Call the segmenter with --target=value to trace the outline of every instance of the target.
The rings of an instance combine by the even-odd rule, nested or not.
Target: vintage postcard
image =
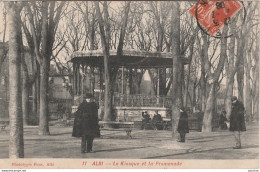
[[[255,0],[250,1],[198,0],[196,1],[0,1],[0,12],[0,169],[7,169],[259,169],[259,60],[260,2]]]

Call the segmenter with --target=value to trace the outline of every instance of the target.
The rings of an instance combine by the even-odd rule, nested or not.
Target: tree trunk
[[[256,45],[256,49],[254,54],[255,58],[255,65],[253,69],[253,91],[252,89],[253,95],[253,120],[257,120],[258,122],[259,118],[259,41],[257,38]]]
[[[234,55],[235,47],[235,36],[231,37],[229,51],[229,61],[227,58],[226,63],[228,63],[225,68],[226,70],[227,75],[226,80],[226,92],[224,104],[225,104],[226,118],[227,116],[228,120],[231,114],[231,110],[232,106],[231,98],[233,95],[233,94],[234,76],[236,72],[236,66],[234,65],[235,53]],[[234,24],[231,26],[233,31],[234,27],[235,24]]]
[[[122,55],[122,52],[124,43],[124,39],[127,26],[128,20],[128,13],[129,15],[131,1],[128,1],[125,7],[124,16],[121,27],[119,41],[117,49],[117,55],[120,56]]]
[[[210,62],[209,61],[208,57],[205,57],[206,62],[206,66],[205,67],[209,76],[209,83],[210,85],[209,94],[207,98],[207,101],[205,110],[203,120],[202,132],[211,132],[213,127],[212,124],[213,115],[215,112],[215,104],[216,98],[215,100],[216,92],[216,86],[217,86],[220,75],[224,67],[225,61],[227,57],[227,39],[223,37],[221,39],[221,47],[219,61],[217,67],[214,72],[215,73],[211,73],[211,68],[209,65]],[[223,29],[223,35],[226,35],[228,31],[228,28],[226,24]]]
[[[252,100],[251,93],[250,78],[250,68],[247,68],[245,74],[245,88],[244,86],[245,92],[244,91],[245,95],[244,93],[245,103],[245,109],[246,111],[245,118],[249,123],[252,119]]]
[[[207,88],[206,70],[205,67],[206,67],[206,63],[208,56],[208,49],[209,47],[207,39],[208,40],[207,34],[206,36],[203,32],[202,34],[203,42],[202,49],[200,57],[201,65],[201,76],[200,80],[201,96],[200,94],[201,100],[201,111],[204,112],[205,112],[206,104]]]
[[[159,71],[159,95],[166,96],[166,68],[160,68]]]
[[[206,95],[207,91],[206,82],[206,78],[204,76],[200,76],[202,77],[200,81],[201,83],[200,87],[201,85],[201,93],[200,91],[201,95],[200,94],[201,101],[201,111],[204,112],[205,112],[206,104]]]
[[[153,12],[155,16],[155,20],[158,31],[157,47],[156,48],[158,52],[162,52],[163,50],[164,33],[164,29],[163,24],[164,21],[161,21],[160,15],[157,9],[157,5],[156,8],[152,1],[151,0],[150,5],[150,7]],[[158,93],[155,95],[159,96],[162,95],[166,95],[166,68],[160,68],[157,70],[157,74],[159,81],[158,83],[156,80],[157,85],[157,89],[159,89],[159,95]],[[157,92],[156,90],[155,92]]]
[[[40,77],[38,81],[39,82],[38,89],[38,93],[39,98],[37,102],[39,106],[39,120],[40,118],[39,127],[39,132],[38,130],[39,135],[49,135],[48,118],[48,103],[47,99],[48,81],[48,74],[50,67],[50,59],[52,55],[53,48],[53,44],[55,40],[55,35],[62,12],[65,2],[62,2],[57,5],[56,6],[54,1],[50,2],[46,1],[42,1],[39,8],[33,8],[34,10],[31,9],[30,5],[25,5],[26,7],[30,25],[31,37],[29,33],[26,34],[28,42],[33,42],[33,46],[30,47],[35,54],[37,61],[40,65],[39,70],[40,68]],[[38,18],[34,15],[39,13],[41,17],[37,19],[34,18]],[[28,43],[29,45],[32,43]]]
[[[91,31],[90,29],[90,35],[91,33],[90,38],[90,50],[94,50],[95,48],[95,20],[94,15],[91,23],[92,25],[90,27]]]
[[[31,83],[32,93],[32,116],[31,116],[33,119],[34,125],[36,121],[37,125],[38,123],[38,119],[39,121],[38,117],[39,117],[37,113],[38,109],[37,111],[37,85],[38,79],[37,79],[39,76],[39,70],[36,69],[39,69],[37,63],[34,53],[32,51],[31,55],[32,71],[34,74],[36,71],[35,77]]]
[[[110,69],[109,58],[109,49],[110,45],[109,44],[110,38],[109,33],[110,35],[110,29],[108,23],[105,23],[102,16],[99,6],[99,2],[94,2],[97,13],[97,16],[100,30],[102,46],[103,53],[104,59],[104,79],[105,83],[104,100],[104,120],[107,121],[111,121],[112,119],[112,115],[111,88],[110,81],[111,83],[110,73],[111,67]],[[105,1],[104,4],[105,4],[104,7],[107,12],[107,5]],[[104,24],[106,24],[106,29],[105,31]],[[106,17],[110,17],[108,16],[106,15]],[[107,19],[106,22],[108,22]]]
[[[251,58],[251,54],[250,50],[247,50],[247,56],[245,56],[245,80],[244,95],[245,103],[246,117],[245,117],[248,122],[251,122],[252,120],[252,103],[253,97],[251,93],[251,87],[252,89],[250,82],[250,78],[251,78],[250,74],[252,65]]]
[[[22,72],[21,71],[22,75],[22,105],[23,121],[23,125],[26,126],[28,125],[29,115],[29,87],[28,89],[29,85],[29,79],[27,65],[26,65],[24,53],[22,53],[22,60],[21,64]],[[23,45],[22,41],[21,44],[22,45]]]
[[[200,57],[201,65],[201,74],[200,83],[201,93],[200,91],[201,95],[200,94],[201,102],[201,111],[204,112],[205,112],[206,104],[207,88],[206,70],[205,68],[206,64],[206,61],[208,57],[208,43],[207,39],[208,41],[207,35],[206,35],[202,33],[203,42],[202,49]]]
[[[48,106],[47,95],[48,81],[47,64],[48,62],[46,58],[44,58],[40,66],[40,106],[39,123],[39,130],[38,134],[41,135],[48,135],[50,134],[49,130],[48,119]]]
[[[26,126],[28,125],[29,115],[29,96],[28,79],[28,75],[27,77],[24,71],[21,73],[23,74],[22,81],[22,105],[23,121],[23,125]]]
[[[259,118],[259,68],[258,59],[256,62],[257,65],[255,67],[256,71],[254,73],[254,79],[253,79],[254,81],[253,94],[254,92],[253,97],[253,120],[257,120],[258,122]]]
[[[21,78],[20,74],[21,70],[20,71],[21,63],[21,40],[19,40],[21,37],[21,29],[20,22],[19,16],[20,18],[17,2],[10,2],[6,3],[8,11],[8,17],[9,39],[9,91],[10,95],[9,102],[9,116],[10,126],[9,149],[9,158],[24,158],[24,149],[23,128],[22,106],[21,87]]]
[[[182,89],[180,73],[181,65],[182,65],[180,57],[180,6],[179,2],[172,2],[173,6],[172,16],[172,25],[173,29],[172,40],[172,45],[173,65],[173,80],[172,87],[174,95],[173,96],[172,115],[172,136],[175,141],[177,137],[177,129],[180,115],[180,111],[179,109],[182,105]]]
[[[243,96],[244,80],[244,58],[243,54],[244,46],[242,36],[242,31],[240,34],[240,38],[237,39],[237,65],[236,63],[237,67],[237,78],[238,94],[238,100],[239,98],[242,102],[243,100]]]
[[[188,103],[188,95],[190,80],[190,65],[189,63],[188,68],[187,81],[185,86],[184,93],[184,102],[183,100],[184,103],[184,107],[187,107]]]
[[[36,80],[36,88],[37,96],[36,94],[37,98],[37,115],[39,119],[40,122],[40,73]],[[39,67],[40,69],[40,66]]]
[[[48,89],[48,78],[49,64],[47,63],[50,63],[49,58],[48,59],[49,55],[48,49],[50,45],[52,43],[50,39],[51,33],[48,32],[48,10],[49,2],[44,1],[43,3],[42,10],[42,18],[43,22],[42,23],[42,28],[41,49],[42,51],[40,59],[39,57],[40,63],[40,104],[39,123],[39,129],[38,134],[41,135],[48,135],[50,134],[49,130],[48,119],[48,103],[47,99]]]
[[[36,79],[32,86],[32,114],[35,120],[36,119],[38,118],[37,111],[37,86],[36,82],[37,84],[37,79]]]
[[[229,75],[228,74],[226,81],[226,90],[225,103],[224,101],[225,105],[226,116],[229,120],[229,118],[231,114],[232,103],[231,99],[233,95],[233,90],[234,78],[234,74],[233,77]]]
[[[209,93],[206,104],[206,108],[204,114],[203,121],[202,132],[211,132],[212,130],[212,122],[214,109],[215,105],[214,103],[215,97],[215,93],[216,83],[212,83],[210,86],[209,91]]]

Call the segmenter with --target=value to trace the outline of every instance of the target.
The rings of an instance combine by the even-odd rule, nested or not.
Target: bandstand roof
[[[130,50],[123,50],[122,55],[118,56],[116,50],[110,50],[110,65],[119,67],[124,66],[124,67],[143,68],[160,68],[162,67],[171,68],[173,64],[172,59],[172,53],[158,52],[153,52]],[[103,51],[101,50],[90,50],[92,51],[82,52],[78,52],[80,51],[74,52],[71,56],[71,60],[73,63],[77,63],[84,64],[94,67],[103,67],[104,63],[103,56]],[[188,64],[188,59],[186,58],[182,58],[184,64]]]

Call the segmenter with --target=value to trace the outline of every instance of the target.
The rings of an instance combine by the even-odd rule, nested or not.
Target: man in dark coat
[[[85,99],[79,106],[75,117],[74,123],[72,136],[77,137],[82,137],[81,146],[81,152],[84,153],[93,152],[92,149],[94,137],[96,137],[100,134],[98,122],[98,107],[96,103],[92,101],[92,94],[86,94]],[[86,146],[86,142],[87,144],[87,149]]]
[[[232,102],[232,108],[230,118],[230,131],[233,131],[234,133],[236,144],[236,146],[232,148],[237,149],[241,149],[241,144],[240,135],[241,131],[246,131],[245,121],[244,116],[245,109],[244,108],[243,103],[237,100],[237,97],[233,96],[231,100]]]
[[[180,136],[179,140],[177,141],[180,142],[185,142],[185,137],[186,133],[189,133],[188,120],[188,116],[184,108],[182,108],[184,107],[180,108],[180,115],[177,131],[179,132]]]
[[[153,117],[152,122],[154,130],[158,130],[163,129],[163,122],[162,117],[159,113],[158,115],[158,111],[156,111],[156,113]]]
[[[143,116],[142,122],[141,129],[145,129],[146,127],[146,125],[148,125],[151,119],[149,113],[148,115],[147,111],[143,112],[142,113],[142,118]]]

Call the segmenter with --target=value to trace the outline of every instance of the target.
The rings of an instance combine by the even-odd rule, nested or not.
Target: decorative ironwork
[[[118,107],[161,107],[170,108],[172,105],[172,97],[163,96],[147,95],[136,94],[134,95],[130,95],[118,93],[115,93],[113,99],[113,106]],[[94,97],[95,97],[95,101],[99,103],[99,106],[103,106],[104,104],[104,96],[103,92],[95,92]],[[80,103],[77,100],[76,104]]]

